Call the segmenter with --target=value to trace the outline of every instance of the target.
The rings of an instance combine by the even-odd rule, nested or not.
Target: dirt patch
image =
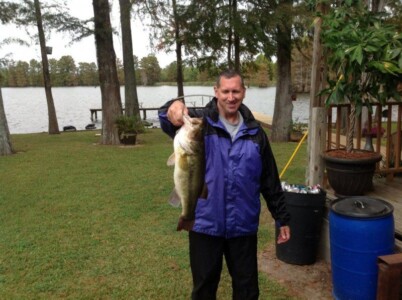
[[[325,155],[328,157],[344,159],[374,159],[380,156],[379,155],[379,154],[375,152],[365,150],[355,149],[348,153],[346,150],[342,149],[335,149],[325,152]]]
[[[332,282],[330,266],[331,265],[321,260],[311,265],[296,265],[288,264],[276,258],[275,245],[269,245],[259,257],[259,270],[266,273],[272,278],[288,290],[291,296],[301,300],[321,300],[332,299]]]

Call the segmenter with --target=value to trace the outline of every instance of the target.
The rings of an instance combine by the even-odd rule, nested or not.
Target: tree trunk
[[[326,71],[323,62],[322,48],[320,38],[321,33],[322,19],[321,17],[317,17],[314,23],[314,35],[312,61],[310,89],[310,99],[309,122],[310,125],[308,129],[308,149],[307,154],[309,167],[306,169],[307,185],[312,185],[317,184],[324,185],[324,162],[321,156],[315,154],[325,152],[326,131],[325,133],[326,123],[326,110],[324,107],[324,100],[321,96],[317,96],[318,92],[323,89],[325,80],[324,81]],[[326,5],[320,2],[316,7],[317,12],[324,14],[326,13]],[[324,114],[321,117],[318,113]]]
[[[136,80],[133,51],[132,41],[130,16],[132,4],[131,6],[130,0],[119,0],[120,6],[120,18],[121,22],[123,54],[123,58],[125,81],[125,115],[130,116],[136,116],[140,119],[139,104],[137,90]]]
[[[323,63],[322,48],[320,40],[321,31],[322,19],[321,17],[316,17],[314,28],[314,37],[312,59],[311,81],[310,84],[310,112],[313,107],[320,107],[324,106],[324,99],[320,96],[316,95],[324,88],[325,81],[324,78],[325,78],[324,74],[325,70],[323,70]],[[318,12],[325,13],[324,4],[320,3],[321,4],[317,4],[317,8],[316,8]],[[310,115],[311,118],[311,112]]]
[[[293,106],[291,98],[291,35],[289,30],[280,28],[278,26],[277,47],[277,64],[278,72],[276,89],[275,104],[272,131],[272,141],[277,142],[288,142],[290,133],[292,121],[292,114]]]
[[[238,34],[236,33],[235,32],[234,39],[234,53],[235,51],[234,69],[239,72],[241,71],[240,58],[240,39]]]
[[[182,48],[182,44],[180,41],[176,40],[176,49],[177,67],[177,81],[178,93],[178,97],[184,96],[184,92],[183,81],[184,81],[183,77],[183,73],[182,52],[181,53]]]
[[[122,114],[122,107],[120,93],[120,88],[117,74],[116,61],[116,57],[113,45],[112,32],[109,13],[110,10],[108,0],[93,0],[95,31],[95,36],[97,59],[99,71],[99,77],[101,90],[102,106],[102,144],[120,144],[118,133],[115,123],[116,118]]]
[[[239,31],[238,24],[237,22],[239,22],[237,14],[237,0],[233,0],[232,6],[233,8],[233,13],[234,27],[233,25],[234,31],[234,69],[239,72],[240,72],[240,39],[238,31]]]
[[[383,0],[372,0],[371,10],[374,12],[377,12],[384,11],[385,3],[385,1]]]
[[[175,25],[175,32],[176,52],[176,56],[177,64],[176,62],[177,72],[177,77],[178,97],[184,96],[183,80],[183,72],[182,51],[182,43],[180,35],[180,27],[179,18],[177,14],[177,11],[176,0],[172,0],[173,6],[173,10]]]
[[[228,20],[229,28],[228,33],[227,58],[228,62],[227,64],[229,69],[233,68],[232,55],[232,43],[233,25],[233,19],[232,2],[233,1],[229,0],[228,15]]]
[[[0,89],[0,156],[3,156],[13,154],[13,148],[11,143],[9,130],[7,121],[4,108],[1,87]]]
[[[42,19],[39,0],[34,0],[35,8],[35,13],[37,22],[38,32],[40,44],[43,72],[45,91],[47,101],[48,113],[48,117],[49,121],[48,126],[49,134],[60,134],[59,130],[57,118],[52,94],[48,60],[47,56],[46,45],[45,37],[43,28]]]

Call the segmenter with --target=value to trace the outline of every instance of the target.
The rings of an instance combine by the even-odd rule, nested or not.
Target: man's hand
[[[287,242],[290,238],[290,230],[289,226],[283,226],[279,228],[279,233],[277,241],[278,245],[279,244]]]
[[[170,106],[167,112],[167,117],[170,122],[175,126],[182,126],[184,122],[183,119],[183,114],[188,114],[188,110],[184,103],[179,100],[175,100]]]

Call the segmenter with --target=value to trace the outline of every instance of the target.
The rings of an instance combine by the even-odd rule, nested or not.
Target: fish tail
[[[186,219],[182,216],[180,216],[177,227],[177,231],[185,230],[187,231],[191,231],[193,227],[194,223],[194,219],[190,220]]]
[[[179,207],[181,205],[181,201],[179,195],[177,194],[177,190],[174,188],[170,195],[169,204],[174,207]]]

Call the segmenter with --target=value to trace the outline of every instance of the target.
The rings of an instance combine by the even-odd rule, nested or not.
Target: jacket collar
[[[243,117],[244,121],[244,125],[246,125],[248,129],[253,129],[251,128],[259,127],[259,124],[255,119],[248,107],[242,103],[239,109],[240,112]],[[216,124],[219,120],[219,113],[217,105],[217,99],[215,96],[206,106],[209,112],[209,116]]]

